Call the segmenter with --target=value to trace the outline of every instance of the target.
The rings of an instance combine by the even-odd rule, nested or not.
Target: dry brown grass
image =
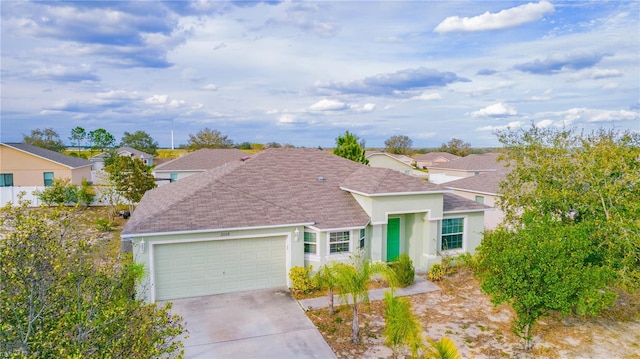
[[[437,340],[445,335],[455,341],[463,358],[611,358],[640,359],[640,298],[636,295],[622,294],[615,306],[596,319],[572,316],[562,319],[556,315],[543,318],[534,330],[534,348],[528,352],[523,351],[523,341],[511,332],[511,323],[514,313],[508,305],[494,306],[486,295],[481,292],[477,281],[469,271],[460,271],[438,283],[442,290],[409,297],[412,308],[421,321],[425,336]],[[360,305],[361,312],[360,321],[362,344],[357,345],[350,343],[351,327],[351,311],[349,307],[341,305],[334,316],[330,316],[327,309],[320,309],[308,312],[308,316],[315,324],[339,358],[388,358],[392,356],[391,350],[384,346],[384,301],[374,301],[370,306]]]

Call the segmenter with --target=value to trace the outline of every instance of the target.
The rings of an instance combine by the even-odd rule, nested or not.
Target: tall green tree
[[[23,135],[23,141],[24,143],[58,152],[62,152],[65,148],[64,144],[60,138],[59,134],[55,130],[51,128],[46,128],[43,130],[39,129],[35,129],[31,131],[30,135]]]
[[[221,134],[219,131],[210,129],[211,128],[206,128],[196,133],[197,135],[189,134],[189,139],[187,143],[187,151],[194,151],[205,148],[233,148],[233,141],[229,139],[226,135]]]
[[[333,154],[342,157],[367,165],[369,164],[369,160],[365,157],[365,141],[360,139],[355,135],[346,130],[345,134],[336,138],[336,145],[333,151]]]
[[[151,172],[151,168],[138,158],[134,158],[127,156],[116,156],[110,164],[104,168],[109,175],[109,180],[119,194],[128,201],[133,212],[133,205],[139,202],[142,198],[145,192],[156,187],[155,179]]]
[[[374,274],[379,274],[387,276],[391,285],[395,284],[395,278],[393,278],[393,274],[385,263],[379,262],[374,263],[367,259],[357,257],[353,257],[351,263],[338,262],[334,264],[334,268],[337,281],[337,286],[341,300],[351,306],[352,310],[352,332],[351,341],[356,344],[360,344],[358,304],[363,303],[369,304],[369,300],[367,283],[371,280]]]
[[[120,147],[130,147],[149,154],[155,156],[157,155],[157,150],[159,146],[157,142],[147,133],[140,130],[133,133],[125,132],[124,133],[120,143]]]
[[[446,143],[442,144],[438,151],[450,153],[455,155],[464,157],[471,153],[471,144],[460,139],[456,138],[452,138],[451,140]]]
[[[411,149],[413,141],[409,137],[405,135],[395,135],[388,138],[385,142],[385,150],[386,152],[394,154],[407,155],[411,154],[412,149]]]
[[[21,207],[7,206],[2,210],[0,220],[6,231],[0,237],[0,331],[0,351],[3,357],[26,358],[89,358],[94,357],[133,358],[182,357],[182,345],[178,338],[184,331],[181,318],[170,312],[171,305],[148,305],[134,298],[135,283],[144,273],[144,268],[133,263],[130,255],[118,259],[109,256],[90,240],[78,227],[75,212],[61,207],[35,210],[27,207],[27,203],[23,202]]]
[[[71,142],[72,146],[73,146],[79,149],[83,146],[83,142],[87,139],[88,135],[85,129],[79,126],[77,126],[71,130],[71,134],[69,138]]]
[[[116,141],[114,136],[103,128],[99,128],[88,133],[88,137],[91,143],[92,150],[98,150],[102,152],[109,148],[113,147],[115,145]]]
[[[499,133],[499,139],[504,145],[504,159],[511,170],[500,186],[500,207],[505,213],[505,222],[494,231],[486,234],[478,251],[478,272],[482,287],[496,303],[510,302],[517,315],[513,330],[524,338],[526,349],[531,347],[531,332],[539,318],[553,310],[566,314],[572,312],[595,315],[614,302],[613,286],[634,291],[640,286],[640,174],[640,134],[626,132],[598,131],[586,134],[565,130],[533,128]]]

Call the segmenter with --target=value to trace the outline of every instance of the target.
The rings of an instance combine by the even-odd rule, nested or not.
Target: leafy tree
[[[471,144],[463,141],[463,140],[457,138],[453,138],[446,143],[442,144],[438,151],[450,153],[455,155],[464,157],[471,153]]]
[[[314,278],[316,285],[319,289],[327,289],[328,304],[329,314],[331,315],[335,314],[334,305],[334,290],[337,286],[337,279],[335,270],[331,264],[324,264],[316,274]]]
[[[120,145],[122,147],[130,147],[149,154],[155,156],[157,155],[157,150],[159,146],[157,142],[147,133],[139,130],[133,133],[125,132],[121,140]]]
[[[412,140],[408,136],[404,135],[395,135],[388,138],[385,142],[385,151],[390,153],[395,154],[407,155],[411,153]]]
[[[71,184],[69,178],[55,178],[51,186],[46,187],[42,192],[38,193],[39,198],[47,205],[51,205],[55,204],[59,205],[79,203],[85,207],[92,203],[96,195],[88,181],[84,178],[80,186]]]
[[[114,136],[102,128],[100,128],[89,132],[88,137],[92,145],[92,150],[98,150],[102,152],[105,150],[114,146],[116,141]]]
[[[226,135],[222,135],[219,131],[206,128],[193,135],[189,133],[189,139],[187,145],[187,151],[193,151],[205,148],[231,148],[233,145],[233,141],[229,140]]]
[[[59,134],[51,128],[47,128],[43,130],[39,129],[32,130],[29,136],[23,134],[23,141],[24,143],[58,152],[62,152],[65,148],[64,144],[60,138]]]
[[[69,139],[71,142],[72,146],[74,146],[78,148],[78,149],[82,147],[82,145],[83,141],[87,139],[88,135],[85,129],[81,127],[77,126],[71,130],[71,137],[70,135]]]
[[[636,290],[640,284],[640,166],[640,135],[627,132],[599,131],[588,134],[578,134],[571,130],[533,128],[499,133],[499,139],[505,146],[504,158],[511,170],[500,186],[501,200],[499,204],[506,215],[505,222],[494,231],[486,234],[478,253],[477,269],[483,290],[492,296],[494,303],[509,302],[517,314],[513,330],[524,338],[526,349],[531,347],[531,332],[538,319],[553,310],[563,314],[574,313],[594,315],[613,303],[615,297],[611,287],[615,285],[628,290]]]
[[[252,143],[248,142],[243,142],[239,144],[236,144],[234,147],[234,148],[242,150],[248,150],[252,149],[253,145]]]
[[[354,257],[351,264],[340,262],[334,264],[334,268],[337,281],[337,287],[339,292],[339,296],[343,302],[348,303],[352,308],[352,332],[351,341],[355,344],[360,344],[359,330],[358,307],[358,303],[369,303],[367,283],[371,280],[374,274],[381,274],[387,276],[391,284],[395,283],[393,276],[385,263],[381,262],[374,263],[366,259]]]
[[[270,142],[266,144],[265,143],[265,148],[280,148],[283,146],[280,143],[276,142]]]
[[[500,187],[501,200],[499,204],[506,217],[506,224],[516,228],[521,226],[523,215],[530,214],[538,218],[545,218],[550,215],[568,226],[587,221],[593,225],[594,231],[585,234],[584,240],[599,248],[600,255],[597,264],[611,266],[617,273],[617,282],[624,287],[633,288],[640,286],[640,220],[640,165],[640,134],[627,131],[623,132],[601,130],[586,134],[568,130],[533,128],[499,133],[499,139],[504,145],[504,160],[510,165],[510,171]]]
[[[357,136],[353,134],[348,131],[346,131],[344,135],[336,138],[336,146],[333,151],[333,154],[342,157],[367,165],[369,164],[369,160],[365,157],[365,144],[364,140],[360,140]]]
[[[129,201],[131,211],[133,211],[133,204],[140,201],[145,192],[156,187],[155,179],[151,172],[151,168],[144,164],[144,162],[138,158],[134,158],[127,156],[116,156],[112,163],[104,168],[109,175],[109,180],[119,194],[124,198]]]
[[[34,210],[27,207],[29,203],[21,202],[23,206],[15,207],[9,205],[2,210],[1,224],[10,229],[0,237],[0,284],[0,351],[3,357],[28,358],[80,358],[99,357],[122,358],[150,358],[182,355],[182,343],[176,339],[184,332],[181,317],[170,313],[170,305],[147,304],[133,297],[135,284],[144,274],[143,266],[134,264],[130,255],[116,259],[107,255],[78,229],[74,211],[62,207]]]
[[[385,312],[385,327],[384,332],[386,345],[392,348],[394,358],[397,358],[399,350],[405,346],[411,348],[412,357],[418,357],[419,352],[423,349],[424,345],[422,335],[422,327],[417,317],[413,313],[409,301],[405,298],[401,298],[394,296],[394,289],[384,292],[384,299],[386,307]]]

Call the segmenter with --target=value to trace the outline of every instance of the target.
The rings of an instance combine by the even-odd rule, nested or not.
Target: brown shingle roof
[[[430,152],[428,153],[419,155],[414,158],[417,161],[433,161],[439,158],[443,158],[448,160],[450,161],[455,160],[461,158],[460,156],[454,155],[450,153],[444,152]]]
[[[204,171],[216,168],[230,162],[238,161],[249,156],[247,153],[237,149],[201,149],[160,165],[155,168],[155,172],[168,171]]]
[[[498,193],[500,181],[505,178],[507,172],[501,169],[500,171],[484,172],[477,175],[464,178],[442,184],[445,188],[464,190],[494,194]]]
[[[497,160],[499,153],[487,153],[483,154],[472,154],[468,156],[459,158],[448,162],[429,166],[429,168],[450,169],[469,171],[491,171],[503,169],[505,165]]]
[[[321,229],[348,228],[364,226],[369,222],[370,218],[349,192],[341,189],[341,185],[369,194],[442,191],[443,187],[388,169],[373,168],[315,149],[268,149],[243,162],[239,161],[158,188],[147,192],[123,230],[123,236],[136,234],[272,226],[307,223]]]
[[[486,210],[492,208],[486,205],[449,193],[445,193],[443,196],[444,203],[443,206],[443,210],[446,214],[446,212],[476,211],[481,211]]]

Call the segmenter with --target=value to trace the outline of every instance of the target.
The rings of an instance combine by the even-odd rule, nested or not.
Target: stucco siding
[[[68,178],[75,184],[81,184],[82,177],[75,176],[70,168],[38,157],[27,154],[5,146],[0,146],[0,173],[13,173],[14,186],[44,186],[44,172],[54,172],[54,178]],[[91,167],[87,166],[88,172],[87,179],[91,179]],[[83,170],[83,174],[87,172]]]
[[[384,154],[371,155],[373,156],[368,157],[370,167],[387,168],[408,174],[412,171],[413,167],[405,164]]]

